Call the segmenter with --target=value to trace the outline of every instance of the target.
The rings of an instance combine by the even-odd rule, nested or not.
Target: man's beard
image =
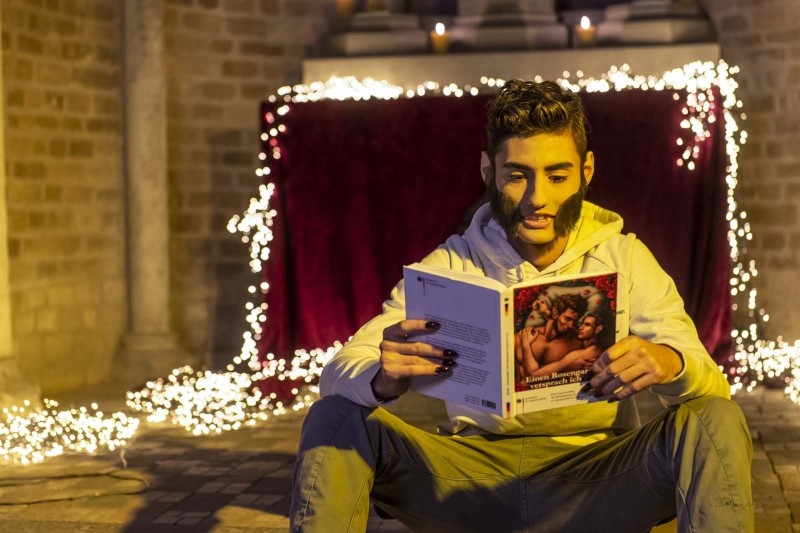
[[[546,251],[555,246],[557,240],[568,235],[576,225],[580,217],[582,206],[588,187],[585,178],[581,175],[581,184],[578,191],[563,202],[556,212],[554,219],[554,227],[555,239],[549,243],[541,245]],[[497,189],[496,185],[492,179],[489,184],[490,205],[493,216],[504,230],[508,239],[516,237],[521,223],[524,218],[519,211],[519,207],[506,195]]]

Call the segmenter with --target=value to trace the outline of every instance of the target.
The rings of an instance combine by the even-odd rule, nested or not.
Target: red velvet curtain
[[[280,159],[272,159],[273,144],[264,143],[275,186],[275,237],[263,275],[270,285],[266,326],[259,351],[289,358],[295,348],[329,347],[334,340],[346,340],[359,326],[380,312],[380,306],[402,274],[401,266],[420,259],[456,231],[464,214],[485,190],[479,172],[480,153],[486,143],[484,129],[486,96],[444,97],[434,96],[390,101],[329,101],[289,104],[289,112],[281,116],[275,111],[285,104],[263,104],[262,119],[271,113],[276,122],[264,121],[265,132],[281,123],[287,129],[276,138]],[[701,143],[695,170],[675,164],[686,147],[676,144],[678,138],[690,140],[691,134],[681,127],[683,99],[675,100],[671,91],[627,91],[582,94],[591,126],[589,148],[595,152],[596,170],[587,199],[623,215],[626,232],[634,232],[647,244],[666,271],[672,275],[706,346],[719,363],[730,364],[729,254],[726,241],[723,110],[717,108],[710,138]]]

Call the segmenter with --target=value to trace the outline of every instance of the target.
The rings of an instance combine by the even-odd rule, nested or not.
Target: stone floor
[[[261,426],[212,437],[194,437],[178,428],[145,424],[124,452],[125,468],[119,454],[62,457],[29,467],[0,467],[0,532],[18,533],[47,532],[240,532],[282,532],[287,530],[292,467],[303,415],[296,413],[270,419]],[[747,416],[754,440],[753,485],[757,532],[800,532],[800,407],[785,400],[779,390],[760,390],[735,396]],[[411,394],[392,409],[413,424],[432,430],[443,415],[441,404]],[[59,399],[82,406],[96,400],[105,411],[124,408],[123,393],[108,387]],[[373,514],[368,532],[409,531],[394,520],[383,520]],[[654,530],[660,533],[675,531],[674,523]]]

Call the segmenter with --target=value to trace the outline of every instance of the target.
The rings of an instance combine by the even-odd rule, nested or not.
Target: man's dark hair
[[[514,136],[528,137],[542,133],[557,134],[571,133],[582,162],[586,159],[587,147],[587,121],[581,99],[578,94],[562,88],[553,81],[536,82],[514,79],[506,82],[497,95],[488,105],[488,113],[486,129],[488,137],[488,146],[487,151],[493,170],[496,153],[503,141]]]
[[[584,320],[589,317],[593,317],[595,320],[594,328],[595,326],[595,328],[602,325],[603,323],[601,316],[597,313],[593,312],[590,312],[585,315],[582,320]]]
[[[572,294],[565,294],[557,297],[552,307],[558,311],[559,315],[567,309],[572,309],[579,316],[583,315],[587,308],[587,303],[585,299],[578,295]]]

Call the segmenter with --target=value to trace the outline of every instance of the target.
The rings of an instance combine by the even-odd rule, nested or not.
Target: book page
[[[447,377],[436,376],[413,378],[412,389],[424,394],[502,415],[502,380],[500,358],[501,343],[500,320],[500,293],[495,289],[435,274],[414,269],[415,265],[404,268],[404,281],[407,319],[436,320],[441,326],[439,330],[418,340],[442,348],[454,350],[458,353],[457,364]]]

